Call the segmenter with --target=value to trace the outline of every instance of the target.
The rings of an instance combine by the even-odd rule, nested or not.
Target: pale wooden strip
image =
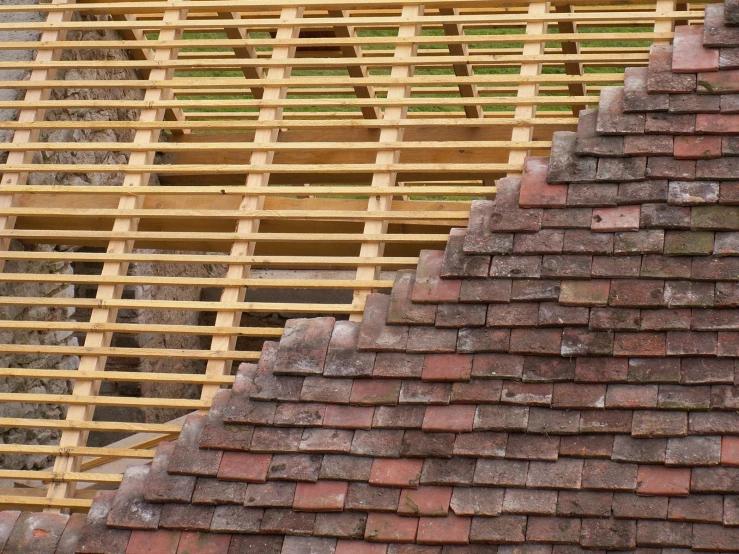
[[[0,427],[13,428],[67,430],[98,431],[104,431],[128,433],[135,432],[145,432],[171,434],[180,432],[181,426],[172,424],[156,424],[78,420],[54,420],[0,417]],[[61,446],[62,449],[77,447]]]
[[[54,499],[38,497],[7,495],[0,495],[0,508],[5,509],[14,509],[30,507],[37,508],[51,508],[57,511],[66,508],[83,509],[88,510],[91,506],[93,501],[90,499],[54,498]]]
[[[208,121],[169,122],[155,125],[163,126],[167,129],[180,128],[190,128],[194,130],[214,130],[287,129],[324,129],[343,128],[347,125],[364,128],[409,127],[420,127],[426,125],[444,125],[450,127],[504,127],[537,125],[542,127],[576,125],[577,118],[560,116],[561,112],[546,118],[511,118],[506,115],[500,116],[489,114],[483,119],[451,118],[443,114],[436,118],[425,114],[421,117],[397,121],[370,120],[338,121],[334,119],[316,120],[285,119],[277,121],[259,121],[253,120],[212,122]],[[0,128],[9,129],[129,129],[135,128],[150,129],[158,128],[153,124],[143,122],[121,121],[45,121],[43,122],[0,122]],[[334,114],[322,113],[319,117],[334,117]],[[618,82],[623,82],[623,75],[619,75]],[[156,167],[162,170],[162,165]]]
[[[92,332],[86,334],[78,369],[82,371],[104,371],[108,357],[99,352],[109,346],[113,334],[102,332]],[[97,397],[100,381],[76,379],[72,392],[73,397]],[[74,482],[51,483],[47,492],[48,500],[73,497],[75,491]],[[65,420],[92,420],[94,413],[94,404],[70,405]],[[87,440],[87,431],[70,429],[62,432],[60,446],[83,446]],[[90,323],[113,323],[117,316],[117,310],[109,307],[96,307],[91,312]],[[81,460],[77,457],[56,457],[53,468],[55,473],[73,472],[79,469]],[[148,171],[140,169],[134,173],[126,173],[122,187],[148,185],[150,175]],[[119,285],[98,285],[96,298],[102,301],[117,299],[122,293],[123,287]],[[112,227],[114,232],[136,231],[139,219],[118,215]],[[137,129],[133,142],[158,142],[161,129]],[[108,261],[102,268],[102,275],[125,275],[128,270],[128,263]],[[132,152],[129,158],[130,167],[151,164],[154,160],[153,152]],[[123,254],[132,251],[133,241],[110,240],[107,251]],[[162,17],[162,25],[179,22],[186,17],[186,10],[166,10]],[[160,88],[146,90],[144,100],[151,101],[166,99],[171,92],[170,88]],[[135,209],[141,206],[143,199],[139,197],[122,196],[119,201],[119,209]],[[153,122],[162,121],[164,110],[149,109],[141,111],[139,120]],[[176,58],[178,49],[158,49],[152,56],[156,62]],[[149,77],[155,80],[171,78],[173,74],[171,69],[157,68],[151,71]],[[176,28],[161,30],[160,37],[166,39],[181,38],[181,32]],[[127,26],[133,31],[139,21],[127,21]]]
[[[178,21],[98,21],[95,26],[100,29],[145,29],[158,28],[164,30],[177,30],[194,32],[212,29],[236,28],[243,26],[255,30],[266,30],[301,26],[305,28],[321,28],[330,27],[337,23],[336,18],[324,17],[316,17],[301,19],[296,16],[292,18],[264,18],[242,19],[235,21],[212,19],[193,19]],[[495,15],[496,25],[503,25],[541,23],[546,24],[561,21],[574,21],[591,24],[622,25],[632,23],[643,23],[646,19],[654,21],[663,21],[690,18],[701,18],[703,11],[663,11],[646,14],[640,11],[620,12],[581,12],[569,14],[532,13],[530,9],[528,13],[503,13]],[[448,22],[447,16],[418,16],[410,18],[390,15],[381,17],[367,16],[352,17],[351,23],[358,27],[380,27],[389,28],[405,25],[417,25],[440,26]],[[0,30],[46,30],[50,29],[83,30],[89,26],[89,22],[67,21],[57,25],[44,22],[0,23]],[[490,14],[465,14],[455,17],[456,22],[463,25],[490,25]]]
[[[655,14],[658,16],[665,13],[674,13],[676,8],[677,0],[657,0],[654,6]],[[656,16],[654,26],[654,31],[658,33],[666,32],[670,32],[674,30],[674,18],[664,20]],[[655,39],[653,44],[669,44],[670,40],[658,39],[660,40]],[[688,12],[682,12],[686,18],[689,17]],[[677,14],[682,13],[678,11]]]
[[[7,166],[18,164],[29,164],[32,160],[33,152],[22,150],[9,152],[5,165],[2,169],[3,173],[0,177],[0,184],[12,186],[22,186],[26,184],[28,175],[24,172],[7,170]],[[55,71],[47,69],[38,69],[31,72],[28,78],[28,82],[37,83],[38,87],[26,91],[24,100],[30,102],[46,101],[50,98],[51,88],[42,85],[55,77]],[[41,35],[40,40],[52,44],[57,44],[57,49],[45,50],[39,50],[36,55],[36,60],[41,63],[53,61],[61,55],[61,51],[58,47],[58,42],[66,36],[66,31],[60,28],[45,30]],[[45,116],[44,110],[30,108],[21,110],[15,123],[22,125],[43,121]],[[13,135],[12,144],[19,144],[38,141],[39,129],[18,127]],[[65,10],[50,12],[48,16],[49,23],[53,26],[67,21],[71,16],[71,11]],[[15,224],[15,217],[0,216],[0,230],[12,229]],[[0,207],[9,207],[14,205],[14,196],[0,193]],[[8,250],[10,243],[9,238],[0,239],[0,251]],[[76,0],[52,0],[52,5],[72,3]],[[0,259],[0,273],[4,267],[4,261]]]
[[[155,454],[155,450],[150,450],[130,448],[90,447],[68,447],[64,448],[52,445],[1,444],[0,445],[0,453],[19,454],[48,455],[73,455],[96,456],[110,456],[149,459],[153,458]]]
[[[67,330],[83,332],[91,332],[95,331],[125,333],[165,333],[198,335],[233,334],[246,337],[279,338],[283,332],[283,328],[253,327],[222,327],[154,324],[126,324],[116,323],[96,324],[72,321],[62,322],[46,321],[44,325],[44,330]],[[0,329],[38,329],[39,323],[32,321],[8,320],[0,320]],[[0,373],[6,370],[0,368]],[[105,372],[100,374],[105,375],[110,372]]]
[[[526,34],[545,35],[547,30],[547,25],[540,20],[536,20],[535,16],[547,14],[551,5],[547,2],[534,2],[529,5],[528,15],[532,18],[526,25]],[[512,130],[511,141],[524,141],[533,139],[534,126],[528,127],[517,127]],[[528,154],[528,150],[522,149],[516,149],[509,152],[508,161],[510,165],[522,167],[525,159]],[[521,65],[520,74],[522,78],[539,75],[541,71],[541,64],[534,62]],[[531,105],[516,106],[515,118],[536,118],[536,105]],[[517,96],[534,96],[538,95],[537,83],[523,82],[518,87]],[[524,45],[523,51],[524,55],[537,55],[542,53],[544,49],[544,42],[531,42]],[[508,175],[521,175],[521,169],[508,171]],[[558,14],[563,16],[568,14]]]
[[[57,370],[18,368],[0,368],[0,376],[9,377],[47,379],[85,379],[124,382],[179,382],[197,384],[213,383],[223,385],[233,383],[235,377],[230,375],[214,376],[195,374],[163,373],[151,373],[108,371],[98,372],[80,372],[76,370]]]
[[[142,163],[125,165],[117,164],[7,164],[8,171],[19,172],[37,172],[41,173],[70,172],[126,173],[131,174],[156,172],[161,175],[180,174],[201,175],[231,173],[268,174],[272,173],[299,174],[312,172],[332,174],[357,173],[366,173],[376,171],[391,172],[406,171],[438,173],[480,172],[484,173],[512,171],[518,168],[519,164],[512,162],[507,164],[499,163],[476,164],[456,163],[399,163],[396,158],[394,161],[384,160],[375,164],[366,163],[362,164],[351,163],[341,164],[281,164],[265,163],[243,164],[194,164],[160,165]],[[153,154],[152,150],[144,154]],[[388,131],[393,128],[384,127]],[[262,153],[258,151],[253,154]]]
[[[389,67],[399,64],[405,65],[410,64],[418,66],[444,67],[445,62],[471,69],[472,65],[486,68],[533,62],[552,64],[562,63],[570,59],[569,55],[552,53],[548,54],[543,51],[537,54],[509,55],[487,55],[483,54],[439,56],[426,55],[422,56],[410,56],[404,59],[398,59],[386,57],[336,58],[296,58],[295,69],[334,69],[346,66]],[[98,60],[76,61],[8,61],[0,62],[0,69],[58,69],[79,68],[98,69],[107,67],[146,70],[162,67],[184,70],[197,70],[228,69],[250,67],[284,67],[288,61],[270,59],[252,60],[230,59],[180,59],[157,63],[153,60]],[[648,62],[648,54],[644,52],[625,54],[576,54],[571,58],[579,62],[626,65],[632,62]],[[457,73],[457,77],[473,77],[473,71],[465,69]],[[369,74],[365,71],[352,76],[363,79],[369,78]],[[452,45],[463,48],[467,45]],[[254,77],[246,77],[252,81]]]
[[[46,108],[57,108],[61,106],[72,108],[123,108],[127,109],[154,108],[163,108],[175,106],[206,110],[215,108],[222,109],[231,108],[240,110],[230,113],[246,117],[254,112],[239,111],[245,107],[253,108],[269,106],[297,108],[312,107],[316,108],[357,107],[372,105],[377,107],[398,106],[436,106],[440,105],[455,107],[468,105],[483,106],[512,106],[524,104],[537,104],[543,106],[557,106],[575,102],[593,101],[593,97],[583,96],[564,96],[560,97],[540,96],[530,98],[509,96],[497,97],[478,97],[470,100],[456,98],[426,97],[400,98],[393,99],[379,98],[370,101],[358,98],[303,98],[297,97],[281,100],[266,101],[262,100],[231,100],[227,99],[211,100],[180,100],[149,103],[134,100],[116,101],[118,100],[68,101],[62,103],[58,101],[36,102],[27,105],[21,101],[10,101],[0,102],[0,108],[15,109],[21,107]],[[181,143],[160,143],[164,151]],[[220,112],[210,111],[202,115],[221,116]],[[295,148],[292,143],[279,146],[286,148]],[[122,150],[126,143],[118,143]],[[193,114],[188,110],[188,116]],[[444,91],[445,95],[451,91]]]
[[[260,196],[243,195],[240,206],[241,215],[235,227],[238,234],[258,233],[260,222],[258,212],[262,211],[266,197]],[[244,286],[224,287],[221,296],[221,309],[216,313],[215,326],[238,326],[242,314],[241,310],[228,310],[227,304],[239,304],[244,300],[246,290]],[[246,179],[245,188],[264,187],[268,186],[270,177],[269,169],[265,168],[261,170],[257,166],[268,166],[272,162],[274,155],[273,151],[253,151],[250,160],[251,170]],[[230,253],[233,261],[229,263],[226,276],[235,279],[243,279],[249,276],[251,265],[237,263],[234,258],[253,255],[256,245],[255,241],[237,240],[232,244]],[[208,360],[206,374],[221,375],[230,373],[233,359]],[[236,342],[236,336],[213,335],[211,342],[211,351],[233,350]],[[278,141],[279,128],[259,129],[254,136],[254,142],[273,143]],[[291,70],[290,66],[271,67],[265,76],[265,80],[289,80]],[[258,119],[270,121],[282,119],[282,109],[274,107],[260,108]],[[295,57],[295,47],[276,46],[272,51],[271,59],[291,59]],[[277,31],[276,38],[297,38],[300,32],[299,22],[293,25],[280,27]],[[286,87],[264,86],[263,99],[275,99],[284,98],[287,93]],[[303,7],[284,7],[280,14],[282,20],[302,19]],[[210,401],[218,391],[217,386],[203,386],[201,390],[201,399]]]
[[[49,298],[10,296],[2,296],[0,300],[0,305],[27,306],[80,307],[103,309],[112,309],[123,308],[192,310],[201,311],[236,310],[259,312],[270,312],[279,311],[291,313],[329,313],[333,311],[343,314],[359,311],[348,304],[294,303],[288,302],[280,303],[258,302],[217,302],[195,301],[160,300],[100,299],[74,298]],[[79,346],[81,352],[105,347]],[[0,349],[11,349],[18,345],[1,345]],[[139,351],[142,349],[130,349]],[[86,369],[82,371],[94,371]]]
[[[168,2],[145,0],[131,2],[84,2],[84,11],[111,13],[134,11],[138,13],[149,13],[158,14],[168,9],[179,7],[186,7],[194,13],[199,13],[204,10],[208,13],[218,10],[236,10],[240,12],[247,12],[251,11],[264,12],[271,9],[281,9],[284,5],[284,1],[262,1],[257,4],[246,4],[240,0],[223,1],[225,0],[210,1],[184,0]],[[349,2],[345,0],[304,0],[300,3],[306,9],[312,8],[322,10],[329,6],[339,9],[398,9],[398,3],[394,0],[363,0],[359,2]],[[423,4],[430,8],[481,8],[479,0],[435,0],[427,1],[416,0],[407,2],[407,5]],[[617,9],[632,5],[644,5],[644,0],[607,0],[598,4],[598,9]],[[34,11],[33,6],[17,5],[0,6],[0,11],[15,12]],[[592,6],[592,0],[559,0],[551,4],[568,3],[579,6]],[[62,8],[42,4],[36,11],[62,11]],[[523,1],[506,3],[505,8],[513,6],[527,6],[528,2]],[[493,9],[490,5],[484,9]]]
[[[194,198],[203,195],[221,196],[242,194],[272,196],[292,195],[305,191],[294,186],[271,186],[244,190],[243,186],[174,186],[158,187],[154,193],[149,187],[131,187],[125,190],[129,194],[145,194],[147,198],[178,196],[190,196]],[[24,195],[47,195],[62,196],[83,194],[87,196],[120,196],[121,188],[117,186],[61,186],[49,185],[35,186],[27,185],[22,187],[12,186],[4,187],[0,186],[0,192],[19,194],[22,201]],[[404,191],[411,195],[425,195],[438,196],[442,195],[457,196],[483,195],[490,192],[490,188],[476,185],[420,185],[406,185]],[[339,186],[325,186],[319,185],[308,187],[312,196],[319,196],[385,194],[396,194],[396,189],[378,187],[374,189],[361,185]],[[536,141],[528,143],[516,143],[506,141],[499,147],[509,148],[547,148],[551,146],[551,141]],[[498,147],[495,143],[491,143],[490,148]]]
[[[402,78],[375,74],[360,78],[337,76],[305,76],[279,79],[267,77],[261,81],[243,80],[242,87],[258,83],[271,87],[346,86],[364,85],[379,86],[419,86],[440,85],[457,86],[461,84],[506,84],[515,85],[522,82],[554,84],[565,84],[577,82],[613,83],[623,79],[623,75],[616,73],[594,73],[581,76],[554,74],[541,75],[487,74],[478,73],[469,77],[460,77],[449,75],[418,75]],[[0,81],[0,88],[12,89],[59,88],[110,88],[114,82],[116,88],[154,89],[175,87],[179,89],[197,88],[208,89],[220,89],[225,86],[236,87],[240,84],[230,77],[214,77],[207,79],[183,78],[168,80],[66,80],[60,81],[50,80],[42,83],[31,81]]]
[[[461,43],[452,43],[448,45],[450,62],[452,61],[454,72],[456,76],[467,77],[473,75],[474,71],[469,61],[463,61],[470,59],[470,52],[467,44]],[[464,31],[463,26],[453,21],[443,24],[444,33],[448,36],[460,36],[464,35]],[[483,113],[481,105],[477,104],[465,104],[464,110],[468,118],[483,118]],[[479,98],[476,85],[472,84],[470,85],[460,85],[459,88],[460,93],[463,98]],[[453,18],[459,14],[458,8],[444,8],[440,10],[441,14]],[[451,60],[462,58],[462,61],[455,62]],[[478,62],[477,55],[474,62]]]
[[[26,470],[14,470],[0,469],[0,479],[27,479],[56,482],[59,481],[67,481],[105,483],[119,483],[122,479],[122,475],[118,474],[102,473],[80,473],[76,472],[58,473],[52,471]]]
[[[223,30],[228,38],[237,41],[241,44],[233,47],[233,52],[236,57],[240,59],[240,67],[245,77],[252,80],[260,80],[265,76],[261,66],[250,65],[249,60],[256,60],[258,57],[255,47],[243,44],[249,40],[248,30],[243,27],[239,27],[233,28],[229,27]],[[239,12],[229,11],[216,13],[219,19],[241,20],[241,16]],[[263,88],[259,86],[253,86],[250,88],[252,96],[256,99],[263,98]]]
[[[325,267],[352,268],[360,264],[367,263],[375,264],[390,268],[415,266],[418,261],[418,257],[378,257],[374,259],[361,258],[354,256],[243,256],[217,255],[147,253],[121,254],[86,252],[43,252],[21,251],[0,252],[0,258],[18,260],[61,260],[95,262],[117,261],[122,262],[165,263],[242,263],[260,267],[274,267],[309,268],[313,269]]]
[[[397,185],[397,170],[390,167],[399,165],[400,154],[398,150],[390,148],[385,150],[378,150],[376,154],[371,187],[390,188]],[[367,215],[390,211],[392,203],[392,196],[371,196],[367,204]],[[402,142],[404,129],[399,126],[382,128],[378,140],[379,144]],[[365,221],[363,233],[369,235],[385,234],[388,228],[388,219],[374,219]],[[363,242],[360,248],[360,257],[373,258],[380,256],[384,253],[384,242]],[[374,265],[364,265],[357,268],[356,280],[378,279],[381,267]],[[391,78],[399,78],[413,76],[414,66],[398,62],[392,65]],[[388,106],[383,114],[383,120],[403,120],[407,113],[407,107]],[[400,44],[395,47],[394,58],[398,60],[414,55],[417,47],[412,44]],[[397,37],[406,37],[420,35],[421,25],[403,24],[398,27]],[[405,5],[402,10],[402,19],[412,19],[423,15],[423,6]],[[406,85],[388,88],[387,98],[407,98],[411,91]],[[353,305],[363,310],[369,291],[365,290],[355,290],[353,297]],[[349,317],[354,321],[362,320],[359,313]]]
[[[356,78],[364,78],[368,76],[367,64],[359,63],[363,57],[361,48],[355,45],[349,45],[340,47],[342,55],[347,61],[346,67],[350,76]],[[365,118],[375,120],[380,119],[382,115],[378,107],[376,94],[372,86],[360,85],[353,88],[358,99],[372,99],[372,105],[366,105],[361,108],[362,113]],[[346,38],[356,36],[354,27],[346,24],[336,24],[333,28],[337,37]],[[330,17],[349,19],[349,15],[347,11],[343,10],[329,12]],[[358,63],[351,63],[351,60],[356,60]],[[297,62],[301,60],[296,59],[292,61]]]
[[[562,51],[568,59],[564,62],[565,72],[570,75],[584,75],[583,67],[580,46],[578,41],[563,41],[561,44]],[[573,83],[568,86],[570,95],[584,97],[587,93],[587,88],[585,83]],[[558,24],[558,30],[565,33],[572,34],[577,34],[577,23],[569,21],[563,21]],[[556,13],[573,13],[574,7],[570,4],[564,4],[555,6]],[[578,104],[572,103],[572,114],[578,116],[580,112],[587,107],[585,104]]]
[[[588,33],[586,37],[582,35],[556,32],[542,36],[532,35],[487,34],[481,35],[439,36],[422,36],[403,38],[391,36],[355,36],[344,38],[308,38],[282,39],[278,41],[271,39],[252,38],[243,40],[217,39],[200,39],[168,40],[154,39],[143,41],[99,40],[101,41],[63,41],[65,48],[83,50],[88,49],[163,48],[230,48],[245,46],[253,48],[270,47],[275,45],[286,46],[391,46],[406,42],[413,42],[420,46],[458,44],[477,44],[483,40],[486,44],[540,42],[547,39],[553,42],[568,41],[639,41],[670,40],[675,35],[671,32],[659,32],[644,31],[634,32]],[[0,50],[28,49],[28,42],[0,42]],[[55,48],[54,43],[41,41],[33,43],[35,47],[41,50]]]
[[[5,393],[0,393],[0,402],[15,402],[34,403],[55,404],[86,407],[105,406],[130,407],[145,407],[175,409],[206,410],[211,406],[209,401],[173,398],[144,398],[117,396],[101,396],[53,394]]]
[[[0,210],[0,215],[28,215],[65,218],[78,217],[114,217],[158,218],[162,217],[181,218],[239,219],[245,217],[265,219],[326,220],[408,220],[467,220],[469,211],[429,211],[425,210],[411,211],[386,211],[382,210],[367,212],[344,210],[276,210],[244,209],[243,211],[227,209],[220,210],[210,209],[139,209],[135,208],[107,209],[39,208],[13,207]],[[484,164],[483,168],[479,168],[479,163],[477,167],[465,168],[469,171],[503,171],[507,169],[520,167],[507,164]],[[238,230],[237,235],[248,234],[251,232]],[[433,164],[430,164],[428,171],[435,171]],[[392,168],[382,167],[380,171],[388,169]]]
[[[197,287],[214,286],[243,286],[255,288],[330,289],[365,288],[391,288],[393,280],[383,280],[361,281],[345,279],[291,279],[251,278],[239,279],[217,278],[164,277],[152,276],[124,276],[116,275],[110,276],[78,274],[43,274],[21,273],[1,273],[0,282],[42,282],[46,283],[105,284],[181,286],[193,286]],[[434,241],[446,241],[446,235],[419,235],[425,239],[418,242],[428,242],[430,237],[435,237]],[[389,235],[389,242],[404,242],[405,235]],[[315,240],[341,240],[333,235],[328,235]],[[386,241],[382,236],[369,238],[369,240]],[[56,233],[63,233],[67,231],[52,231]],[[133,238],[125,236],[121,238]]]

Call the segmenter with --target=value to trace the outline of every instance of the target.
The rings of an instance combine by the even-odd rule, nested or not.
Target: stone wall
[[[39,140],[51,142],[127,142],[132,140],[134,130],[112,130],[59,129],[40,132]],[[30,175],[28,185],[121,185],[124,174],[39,173]],[[86,164],[128,163],[126,152],[79,152],[37,152],[33,163]],[[6,296],[63,297],[95,295],[94,288],[59,285],[15,284],[0,285],[0,293]],[[115,109],[60,109],[47,111],[46,120],[95,121],[138,120],[139,110]],[[134,371],[191,372],[202,370],[205,364],[197,361],[159,360],[111,358],[109,367]],[[39,321],[86,320],[89,311],[40,307],[27,308],[19,307],[0,311],[0,318]],[[113,346],[201,348],[201,338],[194,336],[116,335]],[[26,332],[0,332],[0,342],[8,344],[78,345],[78,338],[75,334],[37,330]],[[53,90],[51,99],[97,100],[108,99],[143,99],[143,90],[105,88]],[[31,355],[24,356],[6,355],[0,357],[2,366],[53,369],[75,369],[79,359],[68,356]],[[0,378],[0,392],[63,394],[71,390],[71,383],[57,380],[32,380]],[[197,324],[198,313],[125,310],[119,316],[119,321],[133,323]],[[0,417],[16,417],[44,419],[59,419],[65,416],[65,406],[10,403],[0,405]],[[112,394],[182,397],[195,395],[198,391],[179,385],[117,388],[113,383],[104,383],[103,394]],[[137,412],[98,408],[95,419],[160,422],[182,415],[182,411],[141,410]],[[199,300],[200,288],[135,287],[124,292],[130,298]],[[72,69],[58,72],[55,78],[68,80],[91,79],[112,81],[139,78],[135,71],[118,69]],[[58,441],[59,432],[18,429],[0,429],[0,443],[49,444]],[[63,262],[35,262],[31,263],[8,263],[4,271],[61,274],[90,269]],[[144,274],[208,276],[209,268],[134,264],[128,274]],[[129,59],[127,52],[120,50],[65,50],[62,60],[116,60]],[[50,461],[48,457],[0,456],[0,466],[9,469],[33,469],[46,466]],[[89,30],[68,33],[67,40],[116,40],[120,38],[115,32],[95,30],[93,20]],[[11,249],[66,251],[64,246],[24,245],[14,241]],[[38,33],[0,33],[0,40],[38,40]],[[28,14],[0,14],[7,21],[43,20],[41,13]],[[2,59],[31,60],[35,52],[0,52]],[[21,80],[27,77],[28,72],[0,72],[0,79]],[[119,439],[121,435],[92,436],[94,442],[102,444]],[[0,99],[23,98],[23,92],[1,90]],[[0,119],[14,119],[18,115],[8,111],[0,112]],[[12,133],[0,134],[0,142],[12,141]],[[0,146],[0,164],[8,157]],[[5,0],[5,2],[28,4],[28,0]],[[159,185],[154,175],[149,185]]]

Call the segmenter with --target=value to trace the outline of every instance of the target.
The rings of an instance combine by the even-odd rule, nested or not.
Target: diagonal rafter
[[[51,483],[46,496],[51,505],[57,499],[74,497],[76,483],[68,481]],[[80,359],[79,372],[104,371],[107,360],[106,355],[82,355]],[[71,429],[62,432],[59,444],[61,448],[82,446],[86,443],[87,432]],[[91,421],[94,414],[94,405],[77,405],[69,407],[65,421]],[[76,396],[97,396],[100,382],[88,379],[76,379],[72,394]],[[90,324],[113,323],[116,319],[118,309],[110,307],[101,307],[91,310]],[[60,474],[78,471],[82,460],[78,457],[60,456],[55,459],[54,472]],[[105,301],[120,298],[124,287],[117,284],[101,284],[97,289],[96,299],[104,305]],[[84,348],[104,348],[110,346],[112,332],[91,332],[86,335]],[[138,228],[138,217],[116,217],[112,227],[113,232],[131,232]],[[147,185],[151,174],[145,172],[132,172],[125,176],[122,188]],[[153,163],[154,150],[131,152],[128,165],[134,167]],[[162,129],[153,129],[138,129],[133,143],[157,143]],[[111,240],[106,251],[110,254],[123,254],[133,251],[134,240]],[[103,265],[101,275],[126,275],[129,263],[109,261]],[[124,195],[119,199],[118,208],[124,210],[141,208],[143,204],[143,195],[134,196]],[[162,121],[164,110],[146,109],[141,111],[140,122]],[[162,19],[165,24],[186,18],[187,11],[178,9],[165,11]],[[154,60],[167,60],[177,58],[178,50],[164,47],[154,52]],[[149,88],[145,94],[145,101],[160,101],[166,93],[165,88]],[[154,69],[149,77],[154,80],[171,79],[173,71],[166,69]],[[163,29],[160,34],[161,40],[175,40],[181,36],[181,29]]]
[[[469,57],[469,49],[466,43],[452,43],[448,45],[450,56]],[[466,84],[461,82],[458,86],[461,96],[465,98],[478,98],[478,93],[477,86],[473,83]],[[473,69],[470,63],[454,63],[453,68],[454,72],[457,77],[473,77]],[[464,31],[463,26],[454,22],[450,22],[443,25],[444,32],[448,36],[464,36]],[[467,118],[480,118],[484,117],[481,105],[467,105],[463,107]],[[441,8],[439,11],[441,15],[453,17],[459,15],[459,8]]]
[[[347,45],[339,47],[344,58],[355,59],[360,59],[362,55],[361,47],[357,45]],[[356,37],[356,31],[353,26],[336,24],[333,30],[338,38],[352,38]],[[366,65],[356,64],[347,64],[347,70],[350,76],[354,78],[364,78],[369,75]],[[354,89],[356,96],[363,99],[372,99],[376,98],[375,92],[373,87],[368,85],[355,85]],[[379,119],[383,116],[378,106],[362,106],[361,111],[365,119]],[[329,10],[329,16],[349,20],[349,13],[345,10]]]
[[[561,50],[565,55],[579,56],[580,52],[579,41],[563,41],[561,44]],[[584,73],[583,64],[577,61],[566,61],[564,64],[565,74],[582,76]],[[577,23],[571,20],[563,20],[558,23],[558,33],[577,34]],[[568,91],[571,96],[586,96],[587,92],[586,83],[568,83]],[[573,6],[569,4],[557,4],[555,8],[556,13],[569,14],[574,12]],[[586,109],[587,105],[582,104],[572,105],[572,114],[577,117],[582,110]]]
[[[249,39],[248,30],[244,27],[226,27],[224,31],[227,37],[232,40],[245,41]],[[252,47],[247,45],[233,47],[233,51],[236,58],[243,59],[258,59],[256,50]],[[264,78],[264,72],[262,68],[249,65],[245,65],[241,68],[245,78],[251,80],[259,80]],[[226,20],[237,20],[241,19],[240,13],[236,12],[217,12],[219,19]],[[256,99],[262,99],[264,94],[264,88],[257,86],[251,86],[252,96]]]
[[[241,310],[221,310],[216,313],[215,327],[238,326],[242,315]],[[220,302],[225,304],[243,302],[247,287],[239,286],[224,287]],[[236,335],[214,335],[211,344],[211,351],[226,351],[235,349]],[[241,257],[253,255],[256,242],[246,240],[238,240],[233,243],[230,252],[231,257]],[[247,212],[264,209],[265,196],[244,195],[241,200],[239,210]],[[237,221],[236,234],[253,234],[259,231],[260,220],[252,217],[245,217]],[[206,368],[206,375],[222,375],[230,372],[232,360],[208,360]],[[249,173],[245,183],[246,188],[265,187],[269,184],[270,173],[254,171]],[[279,128],[258,128],[253,140],[258,143],[276,143],[279,135]],[[230,263],[226,275],[227,279],[245,279],[250,273],[251,265],[242,263]],[[261,150],[252,152],[250,165],[261,165],[273,163],[274,150]],[[278,107],[261,107],[257,121],[275,121],[282,118],[283,109]],[[279,60],[292,59],[295,55],[296,47],[278,46],[272,49],[272,59]],[[287,87],[264,87],[263,100],[285,99],[287,93]],[[299,37],[299,28],[295,26],[285,26],[278,29],[276,39],[293,39]],[[289,77],[291,70],[290,66],[279,66],[268,69],[267,78],[283,79]],[[281,12],[281,19],[296,19],[302,17],[303,7],[285,7]],[[204,385],[201,392],[201,400],[212,400],[221,385]]]
[[[135,28],[122,28],[118,32],[124,40],[135,41],[144,41],[148,40],[143,30]],[[135,49],[129,49],[130,54],[133,59],[141,61],[151,61],[155,60],[155,48],[137,48]],[[168,121],[185,121],[185,116],[181,109],[176,108],[167,108],[164,113],[164,119]],[[132,14],[112,14],[112,18],[121,21],[136,21],[136,16]],[[160,100],[171,100],[175,98],[172,89],[167,90]],[[171,129],[172,134],[180,134],[189,133],[190,129]],[[141,67],[138,71],[142,73],[143,78],[150,78],[150,72]]]
[[[384,188],[397,186],[397,171],[378,170],[373,173],[371,187]],[[373,195],[368,202],[367,212],[390,211],[392,203],[392,195]],[[404,130],[402,126],[382,127],[379,139],[379,143],[400,142],[403,138]],[[400,156],[400,150],[378,150],[374,164],[379,167],[398,163]],[[360,248],[360,258],[375,258],[382,255],[384,250],[384,242],[364,242]],[[360,265],[357,270],[355,279],[360,280],[379,278],[381,266],[373,265]],[[387,220],[366,221],[363,232],[366,236],[386,233],[388,226]],[[394,58],[403,59],[415,55],[417,51],[417,42],[404,42],[395,47]],[[401,120],[407,117],[408,106],[388,106],[384,113],[383,120]],[[413,75],[414,69],[411,65],[399,63],[392,66],[391,78],[407,78]],[[410,96],[411,86],[395,85],[388,88],[387,98],[391,99],[406,98]],[[398,30],[398,38],[417,37],[421,31],[421,25],[409,24],[400,26]],[[403,6],[401,18],[416,18],[423,16],[423,6],[419,5]],[[353,306],[362,309],[369,291],[354,291]],[[354,314],[351,319],[356,320],[361,319],[361,314]]]

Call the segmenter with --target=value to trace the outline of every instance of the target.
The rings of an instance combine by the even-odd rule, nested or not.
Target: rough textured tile
[[[565,207],[567,203],[567,197],[568,187],[563,185],[551,185],[546,180],[549,169],[549,158],[539,157],[529,157],[525,159],[521,183],[519,204],[521,208],[548,208]]]
[[[330,317],[296,319],[287,320],[283,334],[280,340],[273,370],[275,374],[294,375],[319,375],[323,373],[326,355],[335,319]]]
[[[371,375],[375,359],[375,352],[357,352],[360,324],[356,322],[344,321],[337,321],[334,325],[329,344],[324,367],[324,375],[330,377],[365,377]],[[402,276],[410,274],[399,272],[396,278],[396,285],[405,284],[407,280]],[[403,320],[399,323],[419,323],[418,319],[423,320],[424,313],[419,317],[408,316],[414,321]],[[393,303],[392,294],[388,313],[388,321],[390,322],[392,310],[398,305]],[[408,285],[405,289],[409,303],[412,284],[408,281]],[[404,289],[403,285],[398,287],[400,291]],[[404,314],[409,313],[403,309]],[[433,321],[433,315],[429,318]]]

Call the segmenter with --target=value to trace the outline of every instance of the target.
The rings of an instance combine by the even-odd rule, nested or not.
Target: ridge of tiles
[[[628,69],[624,87],[604,89],[598,110],[582,111],[577,132],[555,132],[550,158],[527,158],[522,178],[501,179],[495,201],[475,201],[467,229],[453,229],[445,251],[422,251],[416,271],[399,271],[391,294],[370,294],[361,324],[325,318],[290,320],[279,343],[266,343],[258,364],[241,364],[232,389],[219,391],[208,414],[189,415],[177,442],[161,444],[151,466],[129,467],[118,490],[98,493],[84,528],[74,515],[75,552],[91,554],[196,553],[333,554],[526,554],[739,552],[739,167],[739,1],[707,5],[705,26],[677,27],[673,46],[652,46],[649,67]],[[37,525],[24,514],[2,512],[0,522],[0,552],[30,551],[21,545]],[[61,538],[62,519],[42,522]]]

